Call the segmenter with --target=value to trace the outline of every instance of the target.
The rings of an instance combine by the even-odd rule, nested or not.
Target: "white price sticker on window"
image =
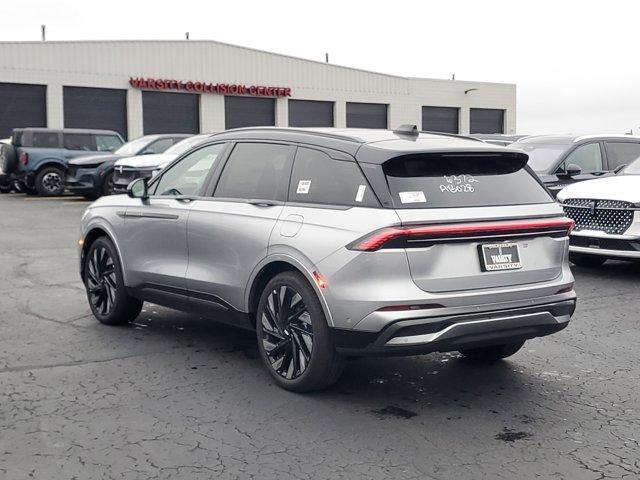
[[[311,181],[309,180],[300,180],[297,187],[296,193],[299,194],[308,194],[310,189]]]
[[[423,191],[407,191],[405,192],[399,192],[400,201],[404,204],[409,203],[426,203],[426,199],[425,195]]]
[[[356,196],[355,201],[358,202],[362,202],[363,200],[366,189],[366,185],[359,185]]]

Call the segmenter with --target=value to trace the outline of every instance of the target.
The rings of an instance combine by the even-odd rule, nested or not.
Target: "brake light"
[[[28,153],[23,151],[20,155],[20,161],[22,164],[23,165],[28,165],[29,159],[29,155]]]
[[[568,218],[541,219],[520,221],[486,222],[455,224],[445,224],[402,227],[390,227],[379,230],[347,246],[348,249],[364,251],[374,251],[395,240],[417,238],[428,240],[433,239],[451,239],[471,237],[482,235],[486,236],[504,234],[538,233],[561,230],[567,235],[572,231],[575,225],[574,221]]]

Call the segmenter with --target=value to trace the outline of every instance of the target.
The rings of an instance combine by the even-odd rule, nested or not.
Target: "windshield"
[[[175,144],[163,153],[179,156],[197,144],[210,136],[211,135],[197,135],[183,140]]]
[[[510,148],[516,148],[521,150],[529,155],[528,165],[536,172],[546,172],[553,166],[563,153],[567,151],[570,145],[550,144],[524,143],[517,142],[510,145]]]
[[[621,174],[628,175],[640,175],[640,156],[621,171]]]
[[[123,155],[134,155],[141,151],[145,146],[149,144],[152,139],[148,137],[142,137],[131,141],[124,144],[113,153]]]

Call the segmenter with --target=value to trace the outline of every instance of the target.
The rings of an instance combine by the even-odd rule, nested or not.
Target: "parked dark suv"
[[[93,199],[114,193],[113,184],[114,165],[117,160],[139,155],[160,154],[176,143],[190,136],[189,134],[159,134],[142,136],[121,146],[110,155],[93,155],[80,157],[69,162],[66,178],[66,188],[72,192]]]
[[[640,156],[640,137],[625,135],[540,135],[523,138],[509,146],[522,150],[529,155],[529,165],[537,174],[554,196],[567,185],[581,181],[612,175]]]
[[[12,180],[17,181],[21,190],[29,194],[37,194],[51,196],[61,195],[64,190],[64,178],[68,162],[73,158],[90,153],[97,155],[106,155],[123,145],[123,140],[118,133],[108,130],[21,128],[13,130],[10,143],[0,143],[0,182],[4,184]]]

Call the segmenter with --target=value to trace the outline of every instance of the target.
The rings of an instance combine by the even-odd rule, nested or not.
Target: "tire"
[[[38,195],[38,191],[34,188],[28,186],[24,183],[20,181],[15,182],[15,187],[18,192],[25,193],[25,194],[33,196]]]
[[[65,173],[61,168],[55,167],[45,167],[36,175],[35,182],[35,188],[40,196],[60,196],[64,191]]]
[[[130,296],[127,291],[124,283],[121,264],[113,243],[106,237],[99,237],[88,248],[84,261],[84,282],[90,307],[94,316],[99,322],[109,325],[122,325],[132,322],[140,313],[143,302]]]
[[[115,193],[113,189],[114,187],[113,181],[114,171],[111,171],[105,175],[101,194],[105,196],[112,195]]]
[[[606,262],[607,258],[599,256],[571,253],[570,252],[569,257],[570,262],[578,266],[588,268],[596,268],[602,266]]]
[[[265,366],[278,385],[288,390],[299,392],[306,392],[323,389],[336,382],[344,368],[344,358],[336,352],[322,307],[315,292],[303,275],[298,272],[289,271],[280,273],[268,282],[261,295],[256,314],[256,330],[259,353]],[[296,315],[292,318],[291,311],[295,311]],[[288,318],[283,321],[281,315]]]
[[[12,192],[13,188],[13,186],[11,185],[0,185],[0,194],[7,194]]]
[[[520,350],[524,344],[524,340],[523,342],[518,342],[493,346],[462,350],[459,351],[466,359],[477,362],[493,362],[512,356]]]
[[[9,174],[14,173],[17,167],[17,155],[15,147],[13,145],[4,143],[0,143],[0,171]]]

